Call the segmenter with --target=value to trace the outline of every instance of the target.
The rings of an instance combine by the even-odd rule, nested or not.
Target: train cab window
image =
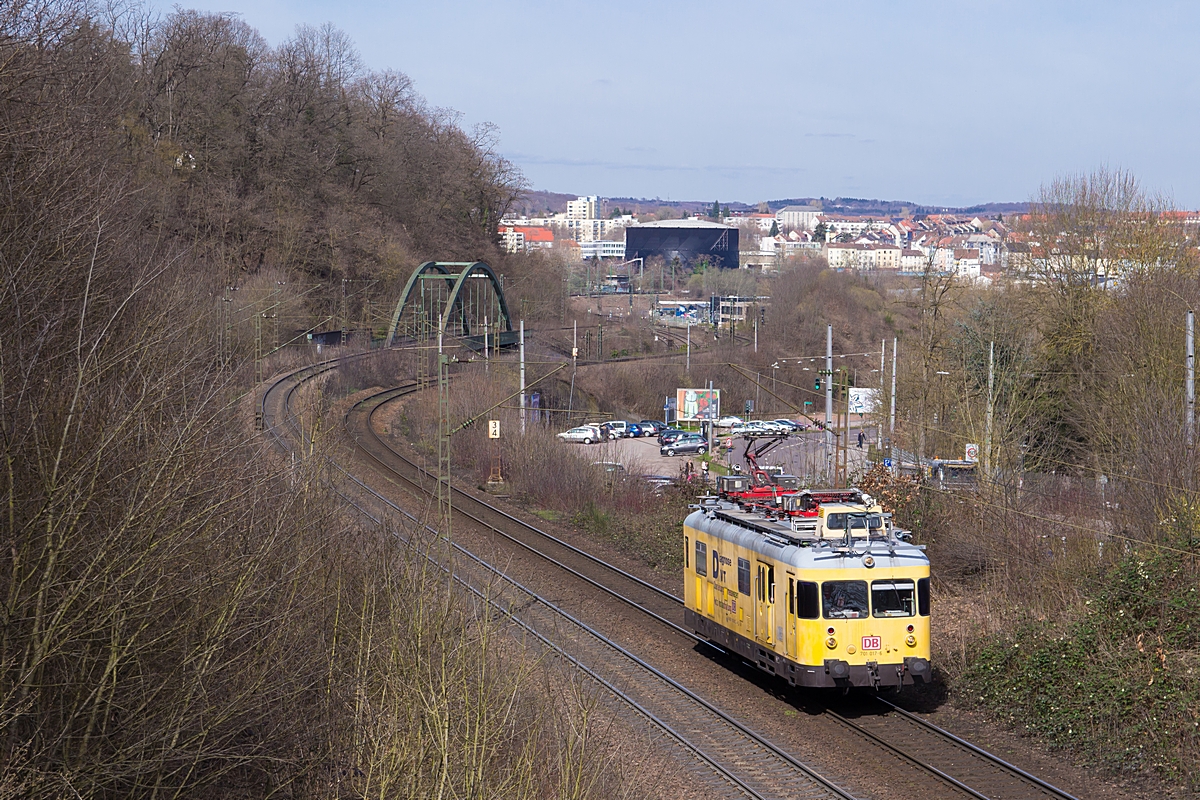
[[[738,593],[749,596],[751,579],[750,570],[750,562],[746,559],[738,558]]]
[[[917,598],[918,612],[920,616],[930,616],[930,597],[929,593],[930,585],[930,578],[922,578],[917,581]]]
[[[910,580],[895,579],[875,581],[871,584],[871,603],[873,615],[877,617],[909,617],[915,614],[914,583]]]
[[[695,544],[695,570],[698,575],[706,575],[707,559],[707,552],[706,545],[698,539]]]
[[[820,615],[820,610],[818,584],[816,582],[796,581],[796,617],[803,619],[817,619]]]
[[[882,515],[876,514],[872,514],[867,517],[870,538],[879,539],[885,538],[883,519]]]
[[[865,618],[869,616],[868,594],[866,581],[827,581],[821,584],[824,615],[827,619]]]
[[[775,577],[774,568],[773,565],[768,567],[767,583],[768,587],[768,602],[773,604],[775,601]]]

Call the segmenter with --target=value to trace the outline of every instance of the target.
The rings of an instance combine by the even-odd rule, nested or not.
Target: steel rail
[[[907,720],[927,730],[938,737],[952,742],[1008,772],[1019,776],[1051,796],[1063,800],[1077,800],[1077,798],[1030,773],[967,741],[881,697],[875,697],[876,701],[886,706]]]
[[[486,508],[488,511],[522,528],[530,531],[581,558],[618,575],[622,578],[665,599],[682,604],[682,598],[611,564],[580,548],[574,546],[456,487],[451,487],[453,496]],[[419,473],[432,480],[437,480],[425,469],[417,465],[400,453],[375,432],[368,416],[367,432],[375,442]],[[383,391],[359,401],[345,413],[344,424],[348,422],[350,414],[377,399],[376,406],[369,414],[373,415],[383,404],[395,399],[398,395],[378,399],[398,389]],[[467,513],[474,520],[494,529],[499,530]],[[358,438],[352,435],[357,444]],[[428,493],[422,486],[421,491]]]
[[[726,652],[723,648],[684,628],[614,589],[586,576],[475,515],[457,507],[456,511],[555,565],[644,613],[692,641],[705,644],[720,652]],[[913,754],[831,710],[825,709],[831,718],[919,769],[976,800],[995,800],[919,756]],[[1035,784],[1040,794],[1064,800],[1076,800],[1072,796],[989,753],[889,703],[892,707],[910,717],[914,724],[922,724],[931,736],[940,737],[945,744],[964,749],[1020,781]],[[454,489],[455,495],[485,508],[510,522],[567,548],[624,576],[628,574],[587,553],[564,542],[470,494]],[[429,473],[399,453],[375,432],[368,416],[366,430],[378,444],[418,473],[431,478]],[[384,397],[385,391],[359,402],[365,404],[376,398],[381,398],[372,412],[396,397]],[[429,490],[392,469],[395,474],[427,494]],[[682,598],[659,591],[681,606]],[[382,464],[382,460],[364,449],[362,450]]]
[[[1076,800],[1071,795],[986,751],[886,701],[878,698],[909,721],[920,726],[931,735],[962,749],[1037,788],[1040,794],[1064,800]],[[461,508],[456,506],[456,511],[577,577],[643,612],[690,640],[707,644],[720,653],[723,649],[683,628],[633,600],[566,565]],[[832,711],[825,710],[831,717],[888,751],[971,797],[994,800],[993,796],[983,794],[958,779]],[[680,605],[681,599],[625,572],[473,496],[454,488],[456,496],[470,501],[507,520],[581,556],[588,560],[627,578]],[[373,431],[368,417],[367,429],[376,441],[396,458],[402,460],[420,476],[431,477],[428,472],[402,456]],[[391,393],[409,393],[414,387],[402,387],[378,393],[355,404],[357,409],[374,400],[377,408],[400,395],[381,397]],[[421,483],[399,473],[359,444],[360,449],[395,475],[425,494],[430,493]]]
[[[528,551],[645,614],[695,643],[706,645],[719,653],[733,656],[725,649],[692,631],[686,629],[610,587],[604,585],[565,564],[458,506],[453,506],[453,513],[461,515],[513,542]],[[833,718],[856,734],[870,740],[904,761],[976,800],[990,800],[956,779],[918,758],[907,753],[831,711],[825,710]],[[405,386],[381,391],[356,403],[345,415],[343,423],[349,426],[351,414],[357,409],[364,409],[375,400],[375,405],[366,415],[366,431],[373,441],[382,447],[395,459],[405,464],[420,476],[433,480],[429,472],[399,453],[375,432],[371,420],[374,413],[385,404],[410,393],[413,388]],[[456,495],[495,512],[511,523],[534,532],[557,543],[562,541],[545,533],[538,528],[460,490],[455,489]],[[433,493],[420,482],[401,473],[362,445],[360,439],[350,434],[361,451],[394,475],[426,495]],[[673,602],[682,605],[682,600],[673,595],[668,595]],[[627,574],[600,560],[601,564],[623,574]],[[599,561],[595,556],[584,553],[591,561]],[[567,545],[572,551],[581,552],[577,548]]]
[[[566,620],[634,665],[644,674],[652,675],[660,682],[687,698],[696,706],[725,723],[729,728],[752,742],[788,767],[801,773],[807,781],[819,788],[822,796],[853,800],[853,796],[693,693],[685,687],[553,604],[517,582],[460,545],[454,544],[454,550],[530,597],[556,617]],[[663,731],[739,788],[755,797],[764,797],[727,768],[721,766],[688,739],[644,706],[585,667],[586,672],[627,702]],[[331,465],[361,488],[395,511],[436,535],[437,531],[421,523],[412,515],[381,495],[331,459]],[[557,651],[562,652],[542,635],[523,624],[521,625]],[[288,403],[300,383],[296,383],[286,392],[284,401]],[[748,759],[746,752],[738,752],[734,759],[744,765]],[[322,369],[304,377],[302,383],[326,371]],[[283,378],[264,394],[264,399],[283,382]],[[575,657],[563,652],[572,663],[584,667]],[[280,441],[283,437],[272,428],[273,435]],[[416,391],[415,387],[403,387],[406,392]],[[347,496],[335,488],[342,497]]]

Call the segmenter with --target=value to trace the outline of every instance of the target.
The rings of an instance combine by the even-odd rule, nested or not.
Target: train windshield
[[[826,525],[829,530],[835,532],[844,532],[848,526],[852,532],[852,535],[860,537],[868,534],[873,537],[880,537],[883,533],[883,520],[880,514],[847,513],[838,512],[828,514]]]
[[[822,584],[823,609],[825,618],[834,619],[864,618],[869,616],[867,584],[865,581],[827,581]]]
[[[912,581],[898,580],[874,581],[871,586],[871,598],[874,617],[905,617],[914,615],[914,604],[915,588]]]

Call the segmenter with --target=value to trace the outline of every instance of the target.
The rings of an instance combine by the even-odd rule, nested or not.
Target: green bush
[[[1149,769],[1194,788],[1200,787],[1200,632],[1200,569],[1197,565],[1200,547],[1193,508],[1163,521],[1172,532],[1164,546],[1133,549],[1097,581],[1080,618],[1071,620],[1029,619],[1011,632],[984,640],[957,681],[962,696],[1058,745],[1071,747],[1093,760],[1121,771]]]

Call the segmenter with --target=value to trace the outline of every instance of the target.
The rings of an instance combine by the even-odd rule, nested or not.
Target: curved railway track
[[[709,786],[696,788],[707,796],[834,798],[853,800],[850,795],[661,672],[547,600],[508,577],[460,545],[453,545],[454,579],[478,601],[505,615],[524,631],[579,668],[648,721],[661,737],[690,754],[706,774],[693,776]],[[333,367],[328,363],[298,371],[275,382],[262,396],[264,426],[280,448],[292,449],[282,428],[304,445],[307,440],[289,406],[300,386]],[[353,485],[337,491],[360,511],[379,523],[383,516],[372,514],[354,494],[365,494],[389,512],[402,514],[415,524],[419,521],[334,463],[333,467]],[[640,585],[652,594],[671,596],[629,575],[631,585]],[[410,385],[385,392],[390,400],[416,390]],[[438,532],[426,527],[425,532],[436,539]],[[722,784],[711,787],[714,774]]]
[[[1072,796],[889,702],[854,718],[826,709],[825,714],[841,726],[939,782],[951,795],[994,800],[1020,800],[1048,798],[1075,800]],[[625,603],[670,629],[671,633],[715,649],[720,649],[677,624],[682,607],[680,598],[616,568],[471,495],[454,488],[452,501],[457,512]],[[373,429],[369,418],[378,408],[410,391],[402,388],[385,391],[359,402],[345,421],[358,447],[382,468],[391,471],[415,489],[428,495],[435,481],[425,471],[389,446]]]

